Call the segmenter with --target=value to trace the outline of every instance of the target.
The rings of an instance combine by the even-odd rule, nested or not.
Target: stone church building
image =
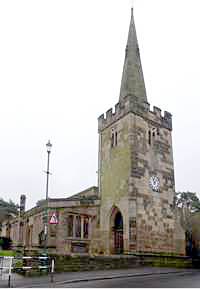
[[[27,250],[42,250],[44,246],[44,213],[47,204],[48,210],[48,220],[55,219],[55,224],[48,224],[48,248],[49,252],[60,254],[80,253],[101,254],[107,255],[140,252],[185,254],[185,237],[184,232],[180,225],[174,200],[175,195],[174,170],[172,140],[172,115],[166,111],[162,113],[160,108],[154,106],[152,112],[148,102],[142,68],[132,9],[124,62],[119,99],[114,110],[110,109],[98,118],[99,147],[98,178],[98,187],[92,187],[69,198],[48,199],[48,204],[44,201],[38,202],[37,206],[27,211],[22,208],[18,217],[7,220],[2,224],[1,236],[11,236],[14,246],[21,246]]]

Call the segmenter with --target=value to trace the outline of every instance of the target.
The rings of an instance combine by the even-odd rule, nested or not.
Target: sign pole
[[[11,277],[12,269],[13,257],[10,257],[9,269],[8,276],[8,287],[11,288]]]

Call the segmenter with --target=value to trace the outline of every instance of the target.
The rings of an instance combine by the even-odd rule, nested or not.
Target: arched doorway
[[[116,254],[120,254],[123,253],[123,220],[122,216],[120,212],[117,212],[116,217],[115,215],[114,232],[114,240],[115,252]]]
[[[111,226],[112,230],[111,243],[111,253],[118,254],[122,254],[123,252],[124,245],[123,244],[123,218],[121,213],[118,208],[115,207],[112,211],[111,218]]]

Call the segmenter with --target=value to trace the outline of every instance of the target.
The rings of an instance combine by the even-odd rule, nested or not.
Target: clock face
[[[156,176],[151,176],[149,182],[149,184],[153,191],[157,191],[158,192],[160,187],[160,183],[158,177]]]

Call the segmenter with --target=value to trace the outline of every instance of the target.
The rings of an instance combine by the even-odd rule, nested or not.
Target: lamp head
[[[47,151],[49,154],[51,152],[52,144],[50,143],[50,139],[46,145]]]

